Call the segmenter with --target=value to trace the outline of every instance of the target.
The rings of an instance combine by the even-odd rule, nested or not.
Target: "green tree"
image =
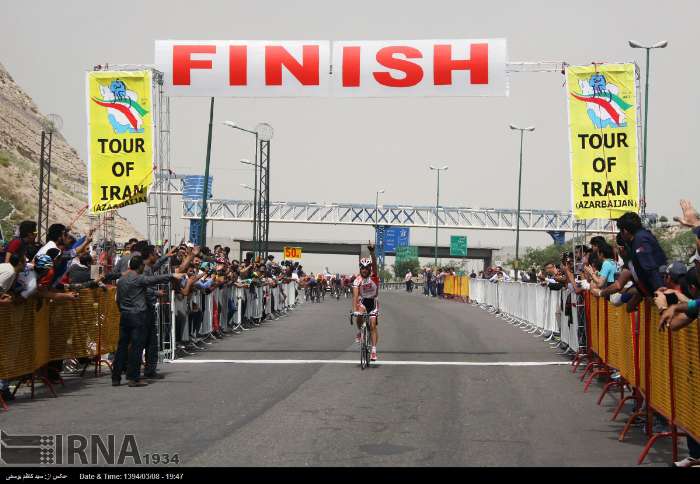
[[[394,274],[396,278],[402,280],[405,275],[409,270],[415,275],[419,274],[420,268],[420,264],[417,258],[411,259],[405,259],[397,260],[392,266]]]
[[[693,232],[687,230],[679,231],[675,231],[668,227],[657,227],[652,232],[656,237],[662,249],[666,254],[669,261],[678,260],[685,262],[695,252],[695,236]]]
[[[386,269],[382,269],[381,267],[377,270],[379,270],[379,277],[381,281],[387,282],[391,282],[393,278],[393,276],[392,272]]]

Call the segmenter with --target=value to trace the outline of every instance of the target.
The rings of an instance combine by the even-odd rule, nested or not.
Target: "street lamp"
[[[255,136],[255,163],[247,163],[255,165],[254,182],[255,186],[254,190],[255,190],[253,198],[253,239],[254,253],[258,252],[257,218],[258,213],[257,206],[258,201],[257,194],[258,164],[257,166],[258,152],[258,132],[244,128],[240,126],[235,122],[230,120],[227,120],[221,123],[228,127],[251,134]]]
[[[382,188],[376,192],[375,211],[375,230],[378,225],[378,205],[379,195],[385,192],[386,191]],[[376,231],[375,233],[375,245],[376,243]]]
[[[440,176],[440,171],[446,170],[448,169],[448,165],[438,168],[431,165],[429,167],[431,171],[437,171],[437,192],[436,196],[435,227],[435,237],[434,260],[435,268],[437,269],[438,240],[438,228],[439,218],[438,214],[439,206],[439,198]]]
[[[383,246],[381,250],[377,247],[378,241],[378,235],[377,237],[378,229],[378,207],[379,195],[386,191],[382,188],[376,192],[375,207],[375,247],[378,253],[382,254],[382,264],[383,262]]]
[[[523,135],[525,131],[534,131],[535,127],[534,126],[523,128],[518,127],[510,123],[510,129],[520,131],[520,151],[519,166],[518,189],[517,215],[516,218],[516,240],[515,273],[515,280],[518,281],[519,265],[519,231],[520,221],[521,199],[522,162],[523,146]]]
[[[646,175],[647,167],[647,137],[648,115],[649,72],[650,58],[650,49],[663,48],[667,47],[668,43],[667,41],[662,41],[650,46],[646,46],[630,39],[628,43],[631,48],[642,48],[646,50],[646,71],[644,111],[643,153],[642,195],[642,215],[646,215],[646,206],[647,202],[646,197],[646,183],[647,179]]]

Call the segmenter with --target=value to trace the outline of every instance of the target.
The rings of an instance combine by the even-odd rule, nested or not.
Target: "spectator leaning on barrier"
[[[629,247],[624,241],[621,234],[617,234],[617,240],[618,254],[622,260],[621,269],[613,283],[608,285],[604,288],[592,288],[591,291],[594,295],[601,297],[609,297],[610,303],[615,306],[619,306],[623,304],[627,304],[627,311],[631,312],[635,310],[642,298],[634,283],[634,267],[629,255],[630,251]]]
[[[667,264],[667,258],[654,235],[643,227],[639,215],[633,212],[627,212],[618,219],[617,225],[623,240],[630,246],[630,256],[636,275],[636,284],[642,296],[651,296],[663,283],[659,270],[660,266]]]
[[[14,285],[18,275],[25,270],[26,263],[26,259],[23,252],[10,254],[9,261],[4,263],[0,264],[0,304],[10,304],[13,299],[10,293],[10,291]]]
[[[659,330],[664,330],[668,328],[672,331],[677,331],[689,325],[698,318],[698,310],[700,307],[700,283],[698,280],[698,269],[694,267],[685,275],[686,289],[683,294],[686,301],[684,302],[679,294],[676,298],[671,299],[672,294],[664,290],[657,291],[655,302],[662,313],[660,319]],[[674,463],[675,466],[681,467],[700,466],[700,444],[688,435],[687,440],[687,446],[689,450],[689,456],[682,460]]]
[[[129,264],[129,268],[119,279],[117,283],[117,302],[121,313],[119,342],[112,369],[112,386],[119,386],[123,369],[126,365],[128,385],[132,387],[141,387],[148,384],[140,379],[140,371],[141,357],[148,324],[148,304],[146,298],[146,289],[150,286],[168,283],[171,278],[179,279],[186,274],[181,273],[147,276],[143,275],[145,267],[144,261],[140,255],[132,255]]]
[[[92,279],[91,274],[91,267],[93,260],[92,256],[88,253],[85,253],[78,257],[78,262],[71,265],[68,270],[69,284],[77,284],[89,282]]]
[[[491,282],[503,282],[503,281],[507,282],[511,280],[510,276],[503,271],[502,267],[498,266],[494,275],[488,279]]]
[[[15,254],[26,253],[28,246],[35,244],[37,233],[37,223],[34,221],[23,221],[19,224],[18,231],[18,236],[9,242],[5,250],[5,257],[2,262],[9,262],[11,254]]]
[[[612,248],[603,237],[598,236],[591,239],[591,245],[592,253],[595,257],[596,262],[596,266],[588,264],[584,266],[585,273],[590,277],[591,287],[598,288],[604,288],[613,283],[617,273],[617,266],[614,260],[614,256]]]

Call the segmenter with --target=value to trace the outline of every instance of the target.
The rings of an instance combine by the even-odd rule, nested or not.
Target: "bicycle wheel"
[[[369,321],[367,321],[364,326],[364,334],[363,339],[365,343],[363,348],[365,355],[366,367],[369,367],[371,363],[370,357],[371,349],[371,334],[369,325]]]
[[[367,327],[364,323],[361,328],[360,345],[360,364],[362,371],[368,366],[369,362],[366,351],[367,347],[367,341],[365,328]]]

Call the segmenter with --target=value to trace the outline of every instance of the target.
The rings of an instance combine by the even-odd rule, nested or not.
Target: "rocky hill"
[[[10,237],[17,222],[27,219],[37,219],[38,203],[39,166],[42,127],[47,125],[48,120],[38,109],[32,100],[14,81],[2,64],[0,64],[0,181],[0,222],[6,237]],[[74,148],[69,145],[60,133],[54,133],[52,143],[52,163],[49,223],[57,222],[69,224],[87,203],[87,167]],[[123,217],[116,216],[116,232],[117,240],[140,235]],[[73,225],[76,232],[85,233],[90,225],[86,211]]]

